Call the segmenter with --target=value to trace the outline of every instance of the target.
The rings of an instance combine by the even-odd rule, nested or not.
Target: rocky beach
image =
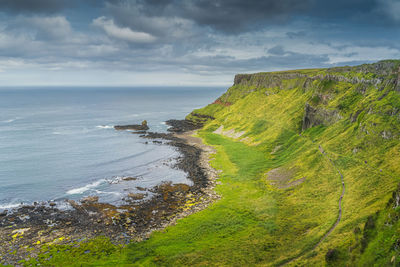
[[[168,145],[176,148],[180,155],[176,160],[174,167],[185,171],[192,182],[191,186],[179,183],[164,182],[152,188],[136,188],[144,193],[130,193],[124,199],[124,205],[115,205],[99,202],[99,198],[95,195],[83,198],[79,201],[66,200],[67,209],[60,209],[54,202],[36,203],[0,213],[0,263],[17,265],[20,260],[35,257],[42,247],[51,244],[70,244],[100,236],[108,237],[114,244],[124,244],[144,240],[154,231],[175,223],[179,219],[203,209],[219,197],[213,190],[217,173],[208,163],[209,154],[214,153],[212,148],[203,144],[199,138],[194,137],[196,130],[199,126],[184,120],[170,120],[166,122],[170,127],[168,133],[147,132],[148,128],[146,120],[140,125],[115,126],[115,130],[135,130],[131,133],[139,134],[147,143],[151,142],[161,145]],[[137,179],[134,177],[123,177],[120,182]],[[145,198],[146,194],[151,192],[151,198]]]

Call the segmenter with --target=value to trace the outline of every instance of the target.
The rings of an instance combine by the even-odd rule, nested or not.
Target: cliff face
[[[265,73],[249,74],[237,74],[234,79],[234,85],[250,86],[254,86],[258,88],[279,87],[281,89],[285,89],[282,85],[283,80],[290,80],[302,78],[305,78],[303,85],[306,88],[311,84],[309,83],[317,80],[322,81],[344,82],[354,84],[362,84],[378,86],[384,82],[395,84],[399,84],[400,75],[398,67],[399,62],[393,61],[384,61],[369,65],[363,65],[355,67],[351,67],[331,68],[323,70],[303,70],[288,72]]]
[[[380,93],[381,100],[394,91],[400,92],[400,60],[386,60],[372,64],[368,64],[352,67],[339,67],[324,69],[315,69],[265,73],[247,74],[237,74],[234,79],[234,83],[232,87],[212,104],[209,109],[203,109],[188,116],[189,120],[206,122],[213,117],[214,112],[223,109],[244,98],[254,92],[263,92],[266,96],[278,94],[283,90],[301,90],[303,94],[308,96],[308,101],[305,102],[302,108],[303,112],[301,126],[301,130],[305,130],[311,127],[321,125],[328,126],[336,122],[345,117],[349,118],[351,122],[355,122],[355,118],[363,111],[358,108],[351,110],[358,105],[349,106],[360,102],[367,90],[374,90]],[[382,112],[382,106],[371,103],[368,113]],[[396,108],[391,112],[397,114]],[[204,116],[207,116],[205,121]]]
[[[321,108],[314,108],[307,103],[305,107],[303,119],[302,124],[302,131],[312,127],[321,125],[328,126],[338,121],[342,118],[337,110],[328,110]]]
[[[268,234],[270,243],[267,250],[273,258],[292,258],[296,256],[291,247],[297,252],[315,246],[315,239],[326,233],[333,222],[338,218],[337,207],[342,185],[338,172],[342,175],[346,188],[343,200],[343,214],[335,230],[312,252],[305,257],[297,259],[300,265],[313,266],[331,265],[336,266],[370,266],[376,263],[381,266],[400,264],[400,233],[393,228],[400,227],[398,200],[398,189],[393,196],[390,209],[386,206],[398,184],[400,175],[400,60],[386,60],[380,62],[352,67],[338,67],[326,69],[315,69],[236,75],[233,86],[213,103],[188,115],[187,120],[201,120],[205,125],[203,131],[211,135],[208,140],[219,140],[216,135],[247,145],[262,153],[269,161],[257,169],[259,186],[267,184],[264,192],[271,190],[277,196],[275,215],[278,219],[273,222],[274,230]],[[278,184],[284,180],[293,186],[280,188],[268,180],[268,172],[280,173],[276,178]],[[241,134],[228,136],[219,133],[218,129]],[[247,166],[256,166],[249,155]],[[232,144],[223,151],[230,152]],[[215,144],[224,147],[224,141]],[[283,236],[284,240],[273,242]],[[217,159],[223,161],[226,157]],[[276,265],[282,264],[276,260]],[[236,158],[233,154],[232,161]]]

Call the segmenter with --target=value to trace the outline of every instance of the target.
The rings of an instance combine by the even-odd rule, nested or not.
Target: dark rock
[[[140,200],[144,198],[145,196],[145,194],[139,193],[130,193],[129,192],[128,197],[134,200]]]
[[[139,179],[135,177],[123,177],[122,180],[125,181],[133,181]]]
[[[86,212],[83,207],[73,200],[67,200],[67,201],[75,210],[80,211],[86,213]]]
[[[48,204],[52,207],[56,206],[56,203],[55,202],[51,202]]]
[[[335,261],[338,257],[338,251],[335,249],[329,249],[325,256],[325,258],[326,262],[330,262]]]
[[[305,107],[305,108],[302,125],[302,131],[315,126],[322,125],[328,126],[336,122],[342,118],[337,110],[328,110],[321,108],[315,108],[310,105],[307,103]]]
[[[194,122],[187,120],[170,120],[166,121],[166,124],[172,127],[168,128],[168,131],[173,132],[179,133],[182,132],[190,131],[198,129],[202,127],[202,124],[195,124]]]
[[[362,111],[363,110],[359,110],[357,111],[353,114],[350,115],[350,120],[352,123],[357,121],[358,116],[359,116]]]
[[[117,130],[128,130],[143,131],[147,131],[149,128],[145,119],[139,126],[139,124],[131,125],[117,125],[113,127]]]
[[[93,203],[98,202],[99,198],[98,196],[89,196],[87,197],[86,197],[82,199],[81,200],[82,203]]]
[[[132,132],[132,134],[144,134],[147,132],[145,131],[136,131]]]

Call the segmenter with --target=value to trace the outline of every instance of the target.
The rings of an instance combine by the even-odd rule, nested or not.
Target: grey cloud
[[[272,55],[276,55],[280,56],[285,54],[285,52],[282,46],[280,45],[276,45],[278,46],[275,46],[269,49],[268,50],[267,52]]]
[[[309,0],[302,1],[292,0],[283,0],[279,1],[271,0],[266,0],[262,1],[254,0],[243,1],[239,0],[226,1],[220,0],[216,1],[210,0],[193,0],[184,2],[182,10],[178,11],[183,16],[192,19],[201,25],[209,26],[223,32],[230,33],[236,33],[248,30],[257,29],[265,23],[279,23],[284,22],[297,13],[303,13],[312,2]]]
[[[129,1],[118,1],[107,5],[109,11],[119,23],[133,27],[152,27],[137,18],[141,16],[152,19],[157,17],[182,18],[188,20],[193,21],[200,26],[210,27],[215,30],[227,33],[237,33],[249,30],[259,29],[266,22],[275,23],[287,21],[290,17],[298,12],[303,13],[311,3],[312,0],[299,1],[295,0],[282,0],[278,1],[272,0],[266,0],[262,1],[254,0],[243,1],[239,0],[191,0],[185,1],[173,0],[165,1],[143,0],[133,0]]]
[[[118,23],[134,28],[149,28],[157,18],[181,18],[192,21],[201,27],[208,27],[219,32],[230,34],[234,34],[251,31],[255,31],[265,27],[288,23],[300,18],[312,20],[316,23],[337,23],[342,25],[355,23],[366,26],[379,25],[395,26],[400,24],[400,3],[396,0],[340,0],[334,1],[306,0],[302,1],[294,0],[266,0],[262,1],[256,0],[188,0],[184,1],[178,0],[159,1],[151,0],[121,0],[108,3],[107,8]],[[287,33],[293,38],[301,37],[295,33]],[[140,17],[146,17],[148,20],[141,20]],[[154,31],[158,27],[153,27]]]
[[[37,13],[51,13],[59,11],[63,9],[69,5],[71,1],[65,0],[0,0],[0,11],[4,11],[20,13],[22,12]]]
[[[286,34],[289,38],[293,39],[298,38],[305,37],[307,36],[307,32],[303,31],[300,31],[296,32],[287,32]]]
[[[108,36],[121,40],[134,43],[153,43],[157,38],[150,34],[145,32],[133,31],[129,28],[125,27],[119,27],[115,25],[113,20],[103,17],[99,17],[92,22],[94,26],[102,28]]]

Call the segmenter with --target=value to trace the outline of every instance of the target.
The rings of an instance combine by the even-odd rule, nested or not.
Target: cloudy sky
[[[0,86],[19,85],[102,85],[106,86],[177,85],[228,85],[232,83],[234,74],[288,69],[350,65],[392,58],[400,59],[400,0],[265,0],[261,1],[249,0],[40,0],[0,0]]]

